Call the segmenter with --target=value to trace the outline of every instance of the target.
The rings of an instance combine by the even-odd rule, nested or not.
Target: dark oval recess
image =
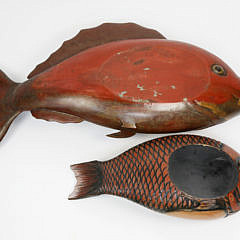
[[[175,151],[171,155],[169,159],[169,175],[172,181],[178,189],[194,197],[199,198],[215,198],[224,196],[236,187],[238,182],[238,171],[236,167],[234,162],[228,154],[221,150],[219,150],[213,147],[200,145],[189,145],[180,148]]]

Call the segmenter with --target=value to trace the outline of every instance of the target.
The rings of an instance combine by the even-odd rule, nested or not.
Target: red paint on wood
[[[96,47],[82,52],[64,61],[36,77],[33,82],[33,87],[38,90],[53,94],[79,94],[91,96],[103,99],[117,100],[142,103],[155,102],[165,103],[174,102],[180,102],[186,99],[190,101],[194,100],[211,102],[218,104],[222,103],[230,99],[233,93],[239,97],[240,83],[238,78],[228,66],[215,56],[197,47],[184,43],[166,40],[158,40],[146,39],[144,40],[130,40],[114,42]],[[227,70],[227,76],[219,76],[212,72],[211,67],[214,63],[221,64]]]

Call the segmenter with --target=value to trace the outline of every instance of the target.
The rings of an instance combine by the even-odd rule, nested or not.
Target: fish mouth
[[[227,120],[231,118],[235,115],[240,111],[240,97],[235,96],[237,95],[232,94],[232,98],[229,100],[223,103],[219,104],[202,101],[199,101],[195,100],[195,103],[199,106],[203,108],[208,110],[220,119],[224,119]]]

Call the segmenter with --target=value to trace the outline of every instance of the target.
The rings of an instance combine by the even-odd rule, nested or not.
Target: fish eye
[[[218,75],[222,76],[226,76],[227,74],[227,73],[223,66],[217,64],[213,64],[212,67],[211,66],[213,72]]]

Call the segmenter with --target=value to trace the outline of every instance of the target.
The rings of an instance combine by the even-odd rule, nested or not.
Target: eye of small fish
[[[222,76],[226,76],[227,74],[227,73],[223,66],[217,64],[213,64],[212,67],[211,66],[213,72],[218,75]]]

